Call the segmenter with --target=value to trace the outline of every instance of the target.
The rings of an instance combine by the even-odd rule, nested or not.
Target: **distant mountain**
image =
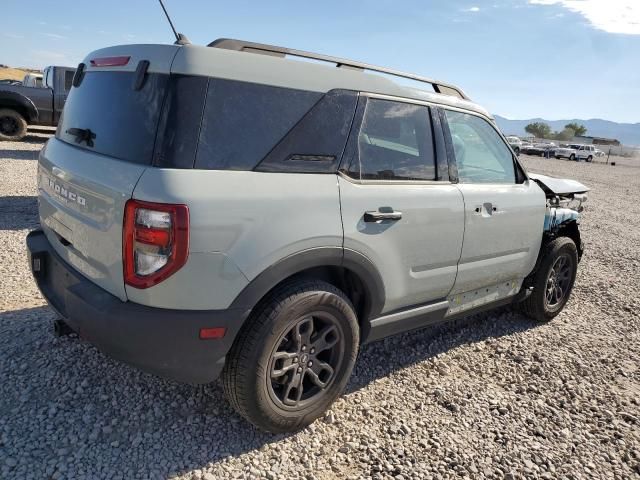
[[[536,118],[524,120],[511,120],[495,114],[496,122],[505,135],[516,135],[523,136],[527,134],[524,129],[526,125],[535,122],[542,122],[548,124],[553,131],[561,131],[567,123],[576,122],[583,125],[588,129],[586,135],[617,139],[623,144],[629,146],[640,146],[640,123],[631,124],[627,123],[620,123],[599,119],[579,120],[581,119],[555,120],[551,121],[540,118]]]

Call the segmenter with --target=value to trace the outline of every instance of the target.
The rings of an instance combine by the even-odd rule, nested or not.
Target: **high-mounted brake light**
[[[129,56],[115,56],[113,57],[104,57],[92,59],[90,61],[91,66],[95,67],[99,67],[122,66],[127,65],[131,57]]]
[[[187,262],[189,247],[189,211],[187,205],[165,204],[139,201],[131,199],[125,205],[123,236],[123,247],[124,279],[126,284],[142,289],[148,288],[164,280],[181,268]]]

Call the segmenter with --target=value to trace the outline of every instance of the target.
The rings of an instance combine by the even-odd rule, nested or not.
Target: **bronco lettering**
[[[80,205],[85,206],[86,202],[85,198],[77,194],[58,184],[52,179],[48,179],[48,184],[51,190],[57,194],[58,196],[69,200]]]

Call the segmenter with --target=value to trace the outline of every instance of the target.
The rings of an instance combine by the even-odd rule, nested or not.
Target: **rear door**
[[[459,180],[457,187],[464,197],[465,223],[464,241],[454,288],[452,294],[467,292],[509,281],[518,282],[530,272],[536,261],[542,238],[545,210],[545,195],[535,182],[529,181],[519,167],[506,143],[492,124],[481,116],[443,108],[443,124],[453,147]]]
[[[56,135],[41,151],[38,170],[39,208],[42,227],[57,253],[83,275],[122,300],[126,299],[123,277],[122,250],[122,234],[124,207],[142,173],[152,163],[156,133],[168,81],[169,65],[177,47],[165,46],[126,46],[95,52],[85,62],[88,66],[79,86],[72,87]],[[150,64],[141,88],[135,88],[136,68],[140,60],[149,60]],[[109,57],[110,63],[121,63],[107,67],[91,67],[90,61]]]
[[[464,225],[464,207],[461,192],[449,182],[442,135],[438,128],[434,131],[429,107],[425,105],[401,102],[374,96],[367,97],[361,96],[356,119],[348,145],[339,181],[344,232],[344,247],[364,254],[376,265],[384,282],[386,297],[382,313],[388,312],[443,299],[453,286],[462,245]]]

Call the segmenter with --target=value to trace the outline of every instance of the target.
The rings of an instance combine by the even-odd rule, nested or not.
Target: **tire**
[[[576,156],[573,154],[571,154],[569,158],[569,160],[574,161],[576,160]]]
[[[305,427],[321,416],[343,391],[353,369],[359,348],[359,326],[352,304],[343,292],[326,282],[312,279],[301,279],[283,285],[258,306],[237,337],[228,356],[222,373],[223,387],[226,397],[237,412],[252,424],[263,430],[274,433],[293,432]],[[332,343],[330,348],[318,349]]]
[[[515,149],[514,150],[516,155],[519,156],[521,152],[519,147],[515,147]]]
[[[587,162],[591,162],[593,161],[593,157],[592,156],[588,156],[586,160]]]
[[[27,134],[27,122],[21,114],[11,109],[0,109],[0,140],[9,141],[19,141]]]
[[[577,249],[575,243],[569,237],[560,237],[552,241],[544,247],[543,257],[538,269],[533,275],[532,283],[533,291],[521,304],[521,310],[529,317],[537,321],[544,322],[549,321],[562,311],[570,296],[575,280],[578,261]],[[558,299],[558,291],[555,287],[551,292],[552,286],[558,286],[562,292],[562,296]]]

